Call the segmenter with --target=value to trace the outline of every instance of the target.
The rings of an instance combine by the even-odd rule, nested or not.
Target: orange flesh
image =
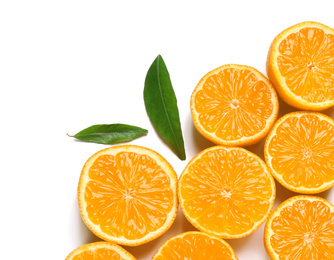
[[[212,260],[219,259],[232,259],[232,255],[229,248],[227,246],[217,239],[213,239],[205,235],[193,234],[188,234],[171,240],[166,244],[161,251],[159,256],[155,257],[155,260],[177,260],[181,259],[194,260],[199,260],[208,259]]]
[[[264,82],[260,80],[252,71],[244,69],[227,68],[214,75],[208,77],[203,85],[202,89],[195,94],[195,109],[199,115],[199,119],[200,123],[207,132],[214,133],[220,138],[227,140],[237,140],[246,137],[252,136],[265,128],[267,119],[272,115],[273,107],[271,100],[271,92]]]
[[[79,254],[73,257],[73,260],[102,260],[107,259],[120,260],[125,259],[118,254],[118,253],[113,250],[107,249],[97,249],[93,251],[86,251]]]
[[[320,201],[315,201],[311,202],[307,200],[300,200],[295,202],[294,202],[292,206],[288,206],[281,211],[279,216],[274,218],[271,224],[271,228],[274,233],[270,238],[270,244],[276,254],[280,255],[280,259],[286,259],[303,260],[307,259],[318,260],[329,260],[334,258],[334,214],[327,205]]]
[[[124,236],[128,240],[142,238],[149,233],[158,229],[164,224],[167,218],[167,213],[173,208],[173,192],[170,186],[170,180],[168,176],[154,160],[146,155],[142,155],[131,152],[120,152],[116,156],[110,155],[103,155],[96,159],[89,172],[90,181],[87,183],[85,200],[87,204],[87,211],[89,219],[95,224],[100,226],[102,231],[110,235],[118,237]]]
[[[309,102],[322,102],[334,99],[334,35],[330,34],[325,34],[323,30],[315,28],[304,28],[299,31],[291,34],[279,44],[279,55],[277,59],[278,67],[289,89],[296,95]]]
[[[254,222],[260,221],[268,211],[270,204],[269,200],[272,196],[271,183],[269,178],[264,172],[263,167],[255,158],[248,156],[245,152],[236,150],[228,151],[221,149],[222,150],[211,151],[198,160],[188,169],[188,173],[182,179],[182,183],[180,186],[182,197],[184,201],[184,207],[190,218],[194,219],[204,228],[218,232],[225,232],[229,234],[241,234],[248,231],[254,226]]]
[[[272,156],[271,164],[276,173],[282,176],[285,182],[295,187],[315,188],[333,180],[334,172],[334,126],[325,120],[321,120],[318,116],[312,115],[304,115],[300,117],[289,117],[276,129],[276,134],[271,140],[268,149],[269,155]]]

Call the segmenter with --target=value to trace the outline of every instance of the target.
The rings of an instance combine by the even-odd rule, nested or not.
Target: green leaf
[[[172,86],[168,70],[161,56],[159,54],[152,64],[147,73],[145,81],[144,94],[144,100],[147,113],[153,125],[158,133],[162,138],[171,148],[181,160],[185,160],[186,158],[183,138],[182,134],[176,97]]]
[[[111,144],[119,142],[129,141],[148,133],[148,131],[144,129],[135,126],[123,124],[102,124],[98,125],[94,125],[87,128],[72,136],[70,135],[68,136],[73,137],[82,141],[97,143],[102,144]]]

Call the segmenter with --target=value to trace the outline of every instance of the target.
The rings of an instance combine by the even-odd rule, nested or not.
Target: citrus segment
[[[182,211],[191,224],[200,230],[223,238],[237,238],[245,236],[256,230],[265,220],[267,216],[272,209],[275,197],[275,185],[274,180],[264,162],[254,154],[242,148],[231,148],[220,146],[216,146],[207,149],[201,152],[192,159],[188,164],[181,175],[179,181],[179,200]]]
[[[87,244],[79,247],[74,250],[67,256],[65,260],[101,260],[105,259],[122,260],[135,260],[135,257],[133,256],[128,252],[120,246],[106,242],[96,242],[94,243]]]
[[[264,236],[265,246],[271,258],[279,260],[283,259],[306,260],[304,259],[321,260],[327,260],[334,259],[334,206],[324,199],[316,196],[312,196],[298,195],[290,198],[279,205],[269,217],[265,227],[265,232]]]
[[[238,146],[254,144],[262,139],[267,133],[277,118],[278,110],[278,104],[276,92],[268,79],[255,69],[249,66],[228,64],[211,71],[202,78],[194,90],[191,97],[191,112],[195,126],[202,135],[213,142],[217,144],[232,146],[236,145]]]
[[[116,146],[99,151],[88,160],[83,168],[79,182],[78,193],[79,206],[82,217],[87,226],[98,236],[107,241],[112,241],[126,245],[138,245],[149,241],[159,236],[167,230],[171,225],[175,218],[177,210],[177,176],[173,169],[164,158],[155,152],[147,148],[130,145],[124,146]]]
[[[274,176],[282,185],[291,190],[297,192],[310,194],[320,192],[330,188],[334,185],[334,120],[323,114],[316,112],[293,112],[286,115],[279,119],[268,135],[265,145],[265,156],[266,162],[272,170]]]
[[[268,55],[267,62],[267,71],[269,79],[272,81],[282,99],[289,104],[300,109],[317,110],[322,110],[334,105],[334,30],[326,25],[314,22],[302,22],[291,27],[283,31],[276,37],[271,45]]]
[[[226,241],[205,233],[193,231],[194,232],[186,232],[173,237],[169,239],[163,244],[160,247],[156,253],[151,260],[180,260],[178,259],[197,260],[205,259],[216,260],[220,259],[229,260],[236,260],[238,259],[234,251],[230,245]]]

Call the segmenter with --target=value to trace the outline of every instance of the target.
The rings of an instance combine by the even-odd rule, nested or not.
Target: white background
[[[284,29],[299,22],[313,20],[334,27],[333,9],[330,5],[331,1],[192,1],[88,1],[84,0],[28,1],[5,0],[0,2],[0,59],[1,163],[0,196],[1,202],[0,227],[0,245],[2,258],[8,260],[17,259],[56,260],[63,259],[74,249],[80,245],[99,240],[86,227],[82,221],[78,209],[76,193],[79,175],[84,162],[94,153],[109,146],[81,142],[67,136],[94,124],[126,123],[148,129],[148,135],[135,140],[130,143],[148,147],[157,151],[169,161],[179,175],[189,160],[200,151],[213,144],[203,138],[195,129],[192,122],[189,106],[190,95],[200,78],[209,71],[224,64],[233,63],[253,66],[266,75],[265,64],[268,49],[273,38]],[[144,107],[143,94],[144,80],[149,67],[158,54],[162,55],[169,71],[178,102],[187,160],[182,161],[161,141],[151,124]],[[229,240],[240,260],[269,260],[263,245],[263,225],[259,230],[243,239]],[[180,212],[175,223],[165,235],[147,244],[133,248],[126,247],[138,260],[150,259],[161,243],[173,235],[194,229]],[[277,198],[274,206],[294,194],[277,184]],[[263,158],[263,142],[248,148]],[[334,203],[334,189],[319,195]],[[280,114],[295,110],[281,102]],[[324,112],[333,116],[333,108]]]

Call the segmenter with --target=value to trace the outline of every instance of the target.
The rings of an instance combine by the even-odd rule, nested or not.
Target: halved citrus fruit
[[[258,229],[264,221],[273,207],[276,192],[274,179],[271,174],[269,169],[259,157],[243,148],[236,148],[219,146],[215,146],[206,149],[194,157],[185,168],[180,177],[179,182],[179,189],[178,193],[180,206],[185,216],[191,224],[201,231],[214,235],[221,238],[238,238],[246,236]]]
[[[238,259],[234,251],[230,245],[225,241],[216,237],[202,232],[193,231],[191,232],[186,232],[173,237],[169,239],[164,243],[160,247],[151,260],[178,260],[182,259],[193,260],[204,260],[202,259],[219,260],[223,259],[226,260],[236,260]]]
[[[115,244],[110,243],[100,241],[102,242],[96,242],[80,246],[74,250],[67,256],[65,260],[101,260],[105,259],[122,260],[136,260],[134,256],[120,246]]]
[[[334,29],[320,23],[307,21],[292,26],[280,33],[273,41],[269,50],[267,61],[267,73],[269,78],[274,85],[280,96],[286,103],[299,109],[314,110],[318,111],[323,110],[334,105]]]
[[[178,207],[177,196],[177,175],[171,166],[163,157],[153,150],[139,146],[131,145],[122,145],[108,148],[102,150],[90,157],[83,167],[79,182],[78,191],[79,208],[83,220],[89,229],[97,236],[107,241],[117,242],[119,244],[133,246],[142,244],[152,240],[161,235],[171,226],[176,216]]]
[[[278,99],[274,88],[270,82],[265,76],[255,69],[249,66],[241,65],[229,64],[217,68],[206,74],[200,81],[194,90],[191,97],[191,111],[194,124],[197,129],[204,137],[217,144],[231,146],[239,146],[250,145],[260,141],[266,135],[277,118],[278,110]]]
[[[264,241],[266,249],[271,258],[277,260],[285,259],[304,260],[330,260],[334,259],[334,206],[326,200],[322,198],[314,196],[299,195],[290,198],[279,205],[270,215],[265,226]]]
[[[277,121],[268,136],[265,143],[264,152],[266,163],[270,167],[275,178],[284,186],[288,189],[297,192],[311,194],[318,193],[330,188],[334,185],[334,120],[327,116],[318,112],[293,112],[285,115]]]

